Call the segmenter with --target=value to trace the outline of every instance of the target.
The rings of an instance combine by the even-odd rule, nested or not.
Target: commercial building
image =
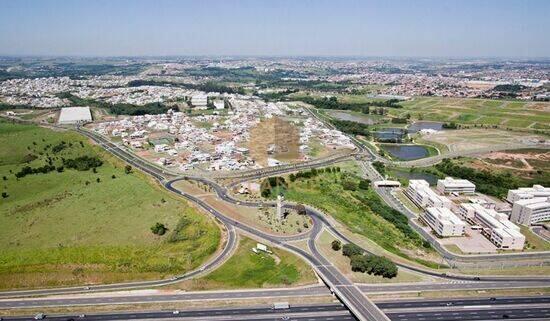
[[[519,250],[523,249],[525,241],[525,236],[520,233],[520,228],[509,220],[506,214],[496,212],[494,209],[489,209],[480,204],[464,203],[458,207],[458,214],[465,219],[471,224],[475,226],[479,226],[483,235],[499,248],[504,249],[512,249]]]
[[[405,190],[405,194],[417,205],[422,208],[435,207],[440,207],[451,208],[452,203],[447,197],[439,195],[433,191],[430,187],[428,182],[424,180],[410,180],[408,188]]]
[[[89,107],[65,107],[67,108],[62,108],[60,114],[58,122],[60,124],[74,124],[90,122],[92,121],[91,113]]]
[[[437,185],[437,189],[440,193],[445,194],[455,193],[460,194],[471,194],[475,193],[475,185],[468,180],[460,179],[455,179],[451,177],[447,177],[442,180],[438,180]]]
[[[510,218],[513,222],[524,225],[528,226],[537,222],[550,221],[550,197],[536,197],[532,198],[522,199],[517,201],[513,203],[512,212]]]
[[[423,218],[432,228],[439,236],[445,237],[458,236],[462,236],[465,231],[465,226],[464,222],[457,217],[454,213],[447,208],[443,207],[428,207],[423,217]]]
[[[191,97],[191,103],[194,107],[202,109],[206,109],[207,107],[208,98],[207,95],[203,94],[198,94]]]
[[[527,199],[545,197],[550,197],[550,188],[544,187],[540,185],[533,185],[533,187],[520,188],[513,190],[509,190],[507,196],[507,201],[511,203],[515,203],[517,201]]]

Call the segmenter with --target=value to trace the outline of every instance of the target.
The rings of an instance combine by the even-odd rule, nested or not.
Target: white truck
[[[287,302],[277,302],[272,304],[272,310],[276,310],[289,309],[290,307],[289,303]]]

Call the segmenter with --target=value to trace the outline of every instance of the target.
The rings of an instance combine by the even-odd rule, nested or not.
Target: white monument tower
[[[281,221],[284,219],[283,206],[284,197],[282,195],[278,195],[277,198],[277,218],[280,222]]]

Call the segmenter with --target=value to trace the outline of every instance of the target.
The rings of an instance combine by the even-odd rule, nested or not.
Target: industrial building
[[[410,180],[408,188],[405,190],[405,194],[417,205],[422,208],[435,207],[440,207],[451,208],[452,203],[447,197],[439,195],[433,191],[430,187],[428,182],[424,180]]]
[[[441,181],[441,179],[437,181],[437,189],[440,193],[445,194],[449,194],[453,193],[460,194],[471,194],[475,193],[475,185],[469,181],[464,179],[455,179],[451,177],[447,177]]]
[[[465,230],[465,226],[464,222],[457,217],[452,211],[447,208],[443,207],[428,207],[423,217],[423,218],[432,228],[438,235],[443,237],[460,236],[464,235]]]
[[[481,204],[467,203],[462,203],[458,208],[459,215],[475,227],[479,226],[483,235],[499,248],[504,249],[512,249],[519,250],[523,249],[525,241],[525,236],[520,232],[520,228],[516,225],[509,221],[507,215],[485,207]]]
[[[82,123],[91,122],[92,120],[91,112],[89,107],[65,107],[67,108],[62,108],[60,114],[58,122],[60,124],[75,124]]]
[[[535,223],[539,222],[548,221],[550,220],[550,196],[548,197],[538,197],[523,199],[517,201],[513,203],[512,212],[510,218],[513,222],[524,225],[528,226]]]

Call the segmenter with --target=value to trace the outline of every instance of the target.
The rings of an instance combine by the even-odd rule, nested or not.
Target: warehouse
[[[68,107],[66,108],[62,108],[60,114],[58,122],[60,124],[76,124],[90,122],[92,121],[91,113],[89,107]]]

